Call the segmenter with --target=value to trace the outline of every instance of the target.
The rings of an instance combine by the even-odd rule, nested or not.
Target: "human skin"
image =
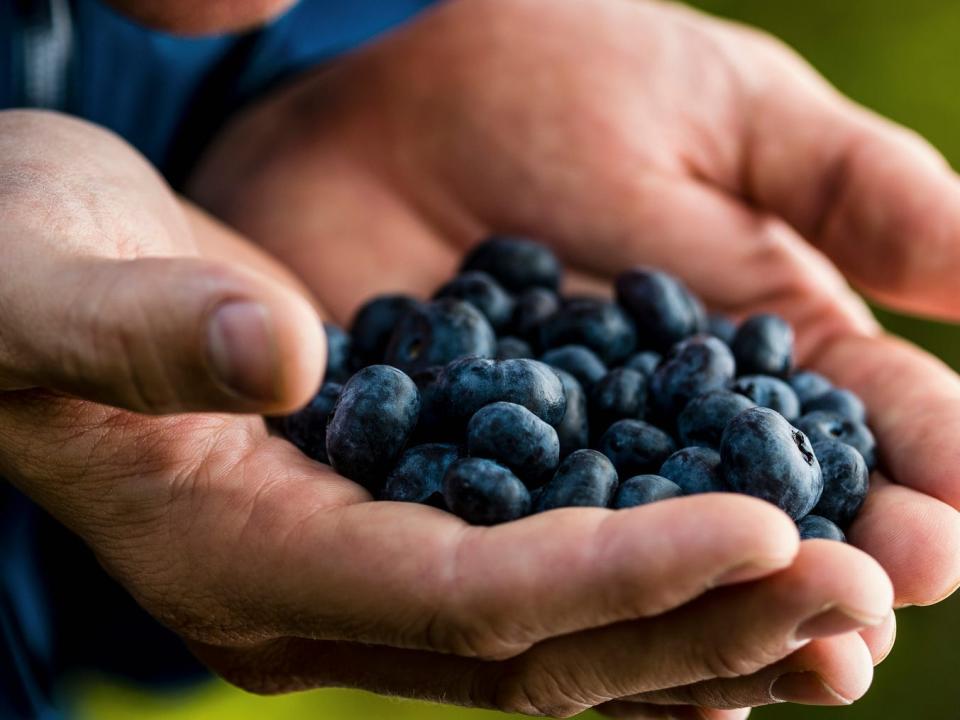
[[[23,271],[0,287],[5,316],[0,354],[0,471],[88,541],[104,565],[149,611],[180,633],[217,672],[247,689],[271,693],[333,684],[531,713],[572,714],[590,705],[645,718],[663,704],[737,708],[785,699],[833,705],[860,696],[893,638],[891,582],[876,561],[857,548],[821,542],[799,544],[792,522],[770,505],[736,495],[691,497],[627,511],[562,510],[495,528],[473,528],[432,508],[371,502],[364,490],[307,459],[252,416],[199,413],[150,417],[98,404],[158,413],[177,410],[280,411],[302,404],[319,382],[323,353],[317,319],[289,274],[191,207],[178,201],[123,143],[89,126],[44,114],[3,113],[4,178],[30,178],[1,186],[5,253]],[[570,41],[598,36],[610,47],[622,22],[653,25],[666,45],[725,31],[677,10],[615,2],[596,3],[586,18],[577,3],[454,2],[324,76],[315,76],[253,110],[226,132],[196,177],[195,195],[295,268],[321,303],[340,321],[368,294],[384,288],[427,292],[452,270],[463,247],[491,227],[549,237],[587,285],[639,259],[671,267],[714,301],[728,295],[733,310],[770,306],[773,292],[800,326],[808,358],[818,341],[846,350],[826,371],[851,385],[849,343],[881,343],[863,309],[839,288],[835,272],[779,221],[757,218],[724,193],[677,175],[684,220],[712,233],[692,236],[651,202],[608,177],[599,158],[556,154],[581,147],[562,138],[545,150],[528,138],[511,148],[518,124],[572,133],[548,102],[493,82],[509,122],[479,111],[499,133],[468,122],[485,100],[485,86],[464,75],[488,58],[516,62],[546,71],[563,56],[543,55],[541,22],[548,21]],[[859,382],[882,431],[884,410],[895,414],[883,437],[898,486],[879,483],[853,535],[891,574],[900,602],[931,602],[946,594],[959,576],[957,512],[931,495],[951,491],[935,463],[951,451],[944,435],[928,465],[898,476],[896,456],[916,451],[920,435],[897,436],[916,421],[869,383]],[[249,299],[266,308],[268,343],[240,343],[230,392],[209,372],[206,322],[223,297]],[[926,390],[923,409],[950,423],[958,390],[953,376],[917,350],[889,351],[876,372],[910,372]],[[737,284],[691,266],[682,238],[738,272]],[[930,183],[934,165],[913,162],[914,145],[899,146],[901,162]],[[420,80],[429,69],[437,116],[426,113]],[[168,273],[155,261],[112,262],[155,255],[177,265]],[[574,83],[563,106],[585,108]],[[742,717],[741,710],[716,710],[707,717]],[[682,263],[663,247],[671,241],[687,259]],[[758,279],[769,283],[752,296],[744,290]],[[118,289],[131,292],[131,302],[112,302]],[[522,196],[503,177],[525,181]],[[422,138],[450,146],[448,157]],[[596,215],[606,201],[619,212]],[[518,31],[528,43],[504,42]],[[91,148],[77,164],[75,147]]]

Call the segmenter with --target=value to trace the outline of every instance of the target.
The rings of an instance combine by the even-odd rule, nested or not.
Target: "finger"
[[[589,707],[631,694],[630,689],[647,688],[637,699],[653,703],[732,708],[733,698],[745,698],[737,708],[771,701],[769,689],[779,675],[818,672],[833,688],[824,702],[834,704],[837,693],[856,698],[869,683],[872,664],[864,642],[854,633],[833,637],[827,642],[816,640],[766,671],[759,670],[777,659],[771,655],[754,668],[759,673],[740,678],[728,660],[709,662],[711,679],[719,673],[732,678],[715,684],[701,682],[690,695],[683,689],[652,692],[665,681],[661,664],[688,666],[689,652],[728,653],[734,635],[738,646],[750,652],[769,652],[755,647],[755,636],[745,618],[766,623],[766,617],[782,614],[784,605],[822,614],[823,600],[837,590],[870,597],[879,569],[852,572],[851,560],[870,561],[853,549],[836,544],[811,542],[805,545],[794,567],[755,583],[727,588],[664,616],[581,633],[537,645],[519,657],[500,662],[351,643],[284,638],[241,649],[193,645],[201,658],[228,680],[255,692],[280,692],[326,686],[357,687],[383,693],[539,715],[568,716]],[[693,669],[669,674],[674,683],[698,677],[704,670]],[[820,633],[843,632],[835,618],[819,622]],[[723,603],[726,612],[722,621],[712,615],[712,606]],[[809,678],[789,678],[783,685],[809,686]],[[798,617],[782,629],[785,636],[793,636]],[[588,660],[571,675],[572,660]],[[823,701],[820,696],[804,698],[809,702]],[[813,689],[824,694],[818,682]]]
[[[246,529],[251,542],[260,549],[255,560],[244,547],[246,587],[257,589],[256,605],[289,609],[277,619],[279,634],[297,634],[429,649],[487,658],[516,655],[544,638],[624,620],[658,614],[719,585],[760,577],[789,565],[797,550],[796,531],[777,510],[746,498],[727,496],[690,498],[623,512],[578,509],[545,514],[493,528],[467,527],[457,518],[431,508],[383,503],[363,503],[317,514],[313,496],[318,480],[311,478],[307,487],[287,488],[253,512]],[[299,528],[296,536],[276,547],[278,526]],[[261,473],[254,460],[247,472]]]
[[[960,182],[940,155],[918,136],[848,102],[794,57],[764,40],[763,57],[770,61],[758,69],[766,78],[753,84],[761,89],[751,94],[743,112],[749,123],[743,155],[747,163],[743,183],[751,201],[783,217],[830,256],[853,282],[878,300],[904,310],[960,318],[955,288],[960,262]]]
[[[873,664],[868,649],[859,635],[852,633],[815,641],[781,661],[746,677],[710,680],[690,685],[638,695],[633,700],[645,703],[657,703],[671,705],[681,703],[716,708],[756,707],[783,702],[807,705],[838,706],[848,705],[863,696],[869,688],[873,677]]]
[[[874,560],[849,546],[824,541],[804,543],[793,565],[777,574],[755,583],[717,590],[666,615],[546,640],[488,674],[497,694],[518,697],[516,704],[565,716],[609,700],[715,678],[733,678],[749,675],[783,658],[812,639],[840,634],[881,623],[889,612],[892,594],[888,579]],[[746,707],[749,702],[730,707]]]
[[[860,636],[870,652],[874,665],[878,665],[884,661],[893,649],[896,638],[896,619],[895,614],[892,610],[881,624],[860,630]]]
[[[325,360],[324,342],[317,314],[302,296],[278,282],[247,270],[190,258],[148,258],[117,260],[84,257],[71,259],[59,258],[24,270],[22,279],[6,278],[0,286],[0,302],[4,307],[4,342],[0,350],[0,388],[45,387],[135,411],[157,413],[198,410],[224,410],[267,413],[289,411],[306,402],[319,383]]]
[[[635,702],[614,701],[596,708],[600,714],[608,717],[626,720],[746,720],[750,715],[751,710],[747,708],[736,710],[721,710],[691,706],[675,705],[657,705]]]
[[[896,606],[933,604],[946,598],[955,591],[960,580],[960,522],[957,511],[940,501],[905,486],[891,484],[875,473],[872,479],[871,490],[860,513],[848,532],[850,542],[866,551],[884,567],[894,585]]]
[[[868,408],[870,424],[876,435],[883,465],[893,481],[939,499],[956,509],[960,507],[960,451],[956,438],[960,432],[960,378],[941,361],[910,344],[892,337],[862,338],[840,336],[824,345],[810,358],[812,366],[830,377],[837,385],[849,388],[861,396]]]

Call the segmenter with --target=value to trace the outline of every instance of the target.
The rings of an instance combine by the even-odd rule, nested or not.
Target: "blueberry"
[[[601,453],[588,449],[582,449],[572,453],[561,463],[554,476],[543,488],[534,507],[535,513],[562,507],[608,507],[617,486],[618,480],[616,470],[608,458]]]
[[[358,371],[343,387],[327,426],[326,447],[331,464],[340,474],[359,483],[376,495],[380,490],[388,472],[392,469],[416,426],[420,407],[420,395],[413,380],[396,368],[384,365],[373,365]]]
[[[355,315],[351,327],[354,354],[361,365],[378,364],[384,361],[386,350],[392,334],[402,318],[406,313],[420,305],[420,301],[406,295],[398,294],[390,294],[376,297],[364,304]]]
[[[674,419],[693,398],[711,390],[722,388],[732,380],[735,372],[735,363],[729,348],[721,341],[713,336],[698,335],[677,344],[651,377],[650,390],[654,407],[661,416],[667,419]]]
[[[587,396],[580,384],[572,374],[562,370],[555,370],[562,383],[566,401],[565,412],[562,421],[555,426],[560,444],[560,455],[562,459],[574,451],[587,447],[589,443],[589,428]]]
[[[325,322],[323,326],[326,334],[327,344],[327,362],[324,380],[333,382],[342,383],[346,382],[352,374],[352,344],[350,335],[333,323]]]
[[[624,509],[643,505],[684,495],[683,490],[675,483],[661,476],[648,474],[632,477],[620,484],[615,497],[610,506],[615,509]]]
[[[616,421],[623,419],[643,419],[646,406],[646,377],[640,372],[626,368],[618,368],[611,371],[597,382],[590,391],[589,402],[589,412],[590,426],[597,437]]]
[[[805,517],[797,523],[798,528],[801,540],[822,539],[846,542],[846,537],[842,530],[835,524],[831,520],[812,514]]]
[[[505,327],[511,319],[514,308],[514,300],[496,281],[491,275],[481,271],[467,271],[457,276],[440,288],[434,295],[435,299],[450,297],[468,302],[483,314],[496,331]]]
[[[700,447],[688,447],[677,451],[664,462],[660,469],[659,474],[675,483],[687,495],[693,494],[728,491],[728,488],[720,475],[720,455],[716,450]]]
[[[495,278],[503,287],[512,292],[520,292],[531,287],[542,287],[556,291],[560,284],[561,268],[556,256],[547,247],[526,238],[510,236],[492,236],[477,246],[466,256],[460,271],[478,270],[486,272]]]
[[[643,351],[633,355],[624,363],[624,367],[636,370],[643,373],[646,376],[650,378],[664,358],[658,353],[653,351]]]
[[[833,389],[832,383],[822,375],[816,372],[807,370],[802,370],[792,374],[787,381],[795,392],[802,406],[810,400]]]
[[[608,370],[605,364],[593,351],[582,345],[566,345],[549,350],[541,356],[541,361],[554,368],[566,371],[575,377],[585,390],[589,390],[598,381],[607,374]]]
[[[436,365],[443,365],[463,356],[494,357],[496,350],[496,338],[494,332],[486,318],[470,304],[453,298],[446,298],[424,304],[408,312],[401,320],[396,328],[386,351],[386,362],[407,372],[414,372]]]
[[[763,375],[746,375],[736,379],[730,387],[733,391],[751,399],[758,405],[772,409],[778,412],[791,422],[800,416],[800,404],[795,392],[786,382],[774,377]]]
[[[655,472],[660,466],[676,449],[674,442],[670,436],[658,428],[645,422],[637,420],[621,420],[610,426],[599,440],[598,449],[612,461],[620,477],[627,477]]]
[[[864,503],[869,487],[869,472],[862,456],[855,448],[837,440],[821,440],[813,443],[813,447],[821,466],[824,485],[823,493],[813,512],[817,515],[827,518],[841,527],[848,527]]]
[[[619,303],[633,319],[641,345],[663,351],[688,337],[705,331],[707,326],[706,314],[702,304],[678,279],[664,272],[641,267],[623,273],[616,279],[616,295]]]
[[[819,500],[823,489],[823,480],[820,467],[808,438],[778,413],[770,409],[757,407],[742,412],[727,425],[721,440],[721,473],[727,485],[734,491],[758,497],[777,505],[795,520],[807,515]]]
[[[831,412],[855,422],[865,423],[866,419],[866,409],[860,398],[850,391],[845,389],[838,389],[834,388],[807,401],[803,406],[804,413],[819,411]]]
[[[510,336],[506,336],[498,339],[497,343],[496,358],[499,360],[532,358],[534,353],[530,345],[525,340]]]
[[[782,377],[788,374],[793,364],[794,334],[789,324],[778,316],[770,314],[762,314],[753,316],[744,321],[738,329],[731,345],[740,374],[761,374]]]
[[[431,443],[411,447],[402,454],[393,470],[389,473],[381,496],[381,500],[419,503],[444,508],[443,495],[443,478],[450,465],[460,458],[458,446],[447,444]]]
[[[723,430],[732,419],[745,410],[757,406],[751,399],[743,395],[724,389],[718,389],[699,395],[690,401],[679,415],[677,421],[677,429],[681,442],[686,446],[698,446],[719,450]]]
[[[797,420],[796,424],[815,444],[821,440],[834,439],[846,443],[860,452],[866,462],[868,470],[872,472],[877,467],[876,441],[872,433],[864,423],[851,420],[835,413],[824,411],[816,411],[806,414]]]
[[[309,404],[297,412],[280,419],[279,428],[285,437],[309,457],[320,462],[327,463],[326,444],[326,429],[329,416],[343,387],[339,383],[325,382]]]
[[[523,406],[508,402],[496,402],[480,409],[470,419],[467,429],[467,446],[470,457],[482,457],[494,460],[508,468],[529,487],[541,486],[555,471],[558,465],[560,452],[558,436],[554,429]]]
[[[443,479],[443,497],[447,508],[453,513],[473,525],[492,525],[511,521],[525,516],[529,513],[531,500],[529,492],[522,482],[508,469],[491,460],[479,458],[466,458],[455,461],[448,469]]]
[[[536,360],[518,359],[501,361],[481,358],[463,358],[447,365],[438,381],[445,421],[454,425],[465,425],[469,418],[482,407],[500,401],[511,402],[525,407],[550,425],[557,425],[564,417],[566,401],[560,377],[547,365]]]
[[[595,352],[606,364],[616,364],[626,359],[635,350],[636,336],[632,322],[618,306],[602,299],[581,297],[569,300],[556,312],[542,323],[540,336],[542,347],[550,349],[568,345],[584,345]]]
[[[721,340],[728,345],[732,344],[737,331],[737,325],[729,318],[720,314],[713,313],[709,315],[707,332]]]
[[[561,302],[558,296],[554,291],[540,287],[532,287],[525,291],[516,298],[514,311],[510,325],[510,332],[536,346],[539,344],[540,325],[561,307]]]

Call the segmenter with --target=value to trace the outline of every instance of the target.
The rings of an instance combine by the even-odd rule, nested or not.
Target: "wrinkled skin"
[[[253,107],[226,130],[194,178],[193,195],[295,270],[335,321],[343,323],[363,300],[381,289],[427,295],[451,274],[465,248],[490,229],[547,237],[575,272],[570,286],[593,288],[636,261],[667,268],[723,312],[779,311],[797,327],[799,359],[864,397],[893,483],[877,477],[847,545],[799,540],[787,516],[751,498],[717,495],[683,498],[630,510],[564,509],[495,528],[472,529],[433,508],[379,502],[269,433],[258,417],[203,414],[146,417],[96,403],[138,410],[288,411],[309,400],[323,369],[323,335],[289,273],[168,193],[114,138],[101,140],[113,162],[70,165],[91,132],[49,117],[4,128],[3,262],[20,270],[2,281],[0,470],[89,542],[103,563],[149,611],[180,633],[215,671],[249,690],[268,692],[337,685],[466,704],[567,716],[591,705],[621,717],[695,716],[723,720],[745,717],[743,708],[783,699],[837,705],[860,696],[894,640],[892,605],[936,603],[960,582],[960,487],[955,439],[960,428],[960,382],[943,364],[882,332],[841,280],[837,267],[872,297],[903,309],[955,319],[960,189],[943,161],[917,138],[850,105],[771,38],[673,6],[612,0],[455,0],[367,49]],[[208,380],[194,322],[225,289],[270,306],[275,352],[271,386],[233,377],[262,399],[253,402]],[[36,153],[19,169],[11,147],[56,147],[38,123],[64,141],[64,153]],[[104,288],[133,291],[134,302],[100,303]],[[63,202],[51,203],[37,186],[61,188]],[[837,609],[812,626],[807,621],[829,605]]]

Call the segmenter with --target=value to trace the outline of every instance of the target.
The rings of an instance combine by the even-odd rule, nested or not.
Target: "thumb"
[[[0,293],[0,389],[48,388],[131,410],[150,413],[210,410],[241,412],[281,413],[305,404],[320,382],[326,355],[321,322],[308,300],[275,280],[231,266],[193,258],[147,258],[124,260],[82,258],[52,264],[27,283],[3,283]]]

